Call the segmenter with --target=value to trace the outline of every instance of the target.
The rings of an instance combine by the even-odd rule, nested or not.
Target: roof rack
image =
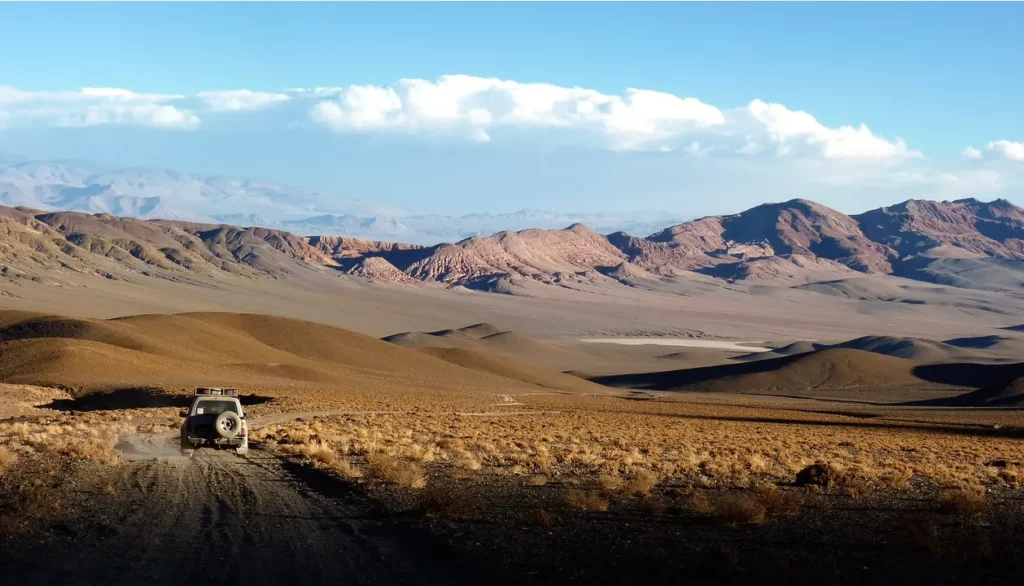
[[[238,390],[234,388],[204,387],[199,387],[195,389],[195,395],[225,396],[238,397]]]

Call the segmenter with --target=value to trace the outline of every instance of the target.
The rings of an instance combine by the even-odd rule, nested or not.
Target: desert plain
[[[667,236],[625,241],[579,228],[499,235],[426,250],[382,243],[326,241],[263,230],[4,208],[0,302],[0,570],[16,584],[177,583],[223,574],[247,583],[663,583],[992,583],[1019,577],[1024,466],[1024,301],[1015,249],[1022,220],[979,202],[945,202],[938,216],[1001,217],[1011,233],[993,238],[918,221],[934,217],[912,207],[906,234],[925,234],[933,245],[911,259],[892,238],[873,245],[850,218],[800,201],[775,213],[761,237],[700,253],[687,249],[686,224]],[[197,386],[238,387],[252,432],[249,455],[203,449],[190,459],[178,452],[179,413]],[[805,243],[810,226],[827,246]]]

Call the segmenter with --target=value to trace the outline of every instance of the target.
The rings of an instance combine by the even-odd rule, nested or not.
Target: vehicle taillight
[[[247,429],[244,425],[241,429],[240,434],[240,435],[244,436],[247,436]]]

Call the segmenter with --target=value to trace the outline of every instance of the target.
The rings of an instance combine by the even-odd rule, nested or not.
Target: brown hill
[[[294,387],[371,390],[386,393],[392,390],[464,392],[526,390],[544,381],[531,381],[530,385],[483,372],[474,372],[428,355],[342,329],[296,320],[253,314],[209,313],[135,316],[110,320],[86,320],[17,312],[0,312],[0,381],[66,387],[81,391],[145,387],[176,388],[207,384],[223,384],[255,389]]]
[[[355,265],[345,271],[346,274],[358,276],[370,280],[401,283],[402,282],[412,282],[411,278],[382,257],[368,257],[359,260]]]
[[[1018,407],[1024,405],[1024,377],[1019,377],[1008,382],[995,384],[975,391],[969,392],[945,401],[931,403],[951,406],[1003,407]]]
[[[994,355],[1019,358],[1024,356],[1024,338],[995,335],[964,337],[946,340],[946,344],[959,348],[982,351]]]
[[[438,348],[421,348],[419,351],[453,364],[466,368],[536,385],[540,387],[578,393],[608,393],[607,388],[573,375],[526,365],[509,360],[493,354],[458,348]]]
[[[785,283],[790,284],[802,284],[829,279],[838,279],[855,274],[852,269],[836,261],[797,254],[781,256],[770,256],[722,264],[698,270],[704,274],[732,281]]]
[[[468,350],[498,356],[521,363],[544,368],[555,368],[569,364],[579,363],[581,359],[577,352],[561,346],[503,329],[488,323],[480,323],[453,330],[444,330],[433,332],[406,332],[385,337],[384,341],[410,348],[444,348]]]
[[[831,346],[833,348],[847,348],[860,350],[923,362],[937,362],[963,358],[970,353],[950,344],[919,338],[902,338],[890,336],[866,336]]]
[[[876,273],[887,273],[891,271],[889,260],[890,250],[866,237],[854,219],[828,207],[812,202],[798,199],[782,203],[761,205],[741,213],[729,216],[710,217],[674,226],[648,237],[648,241],[665,243],[671,248],[684,251],[687,256],[701,255],[730,256],[739,259],[792,255],[832,260],[858,271]]]
[[[972,198],[948,202],[910,200],[896,205],[869,211],[854,217],[866,235],[875,241],[895,249],[901,257],[921,255],[937,249],[944,255],[954,254],[958,251],[987,256],[1024,260],[1024,210],[1003,199],[985,203]]]
[[[502,232],[488,238],[471,238],[455,244],[443,245],[435,249],[431,255],[410,265],[405,272],[420,280],[433,280],[448,283],[463,283],[482,277],[497,275],[520,276],[542,281],[552,281],[557,273],[570,274],[594,269],[599,266],[616,266],[625,260],[625,255],[609,243],[606,238],[578,223],[563,230],[526,230],[518,232]]]
[[[895,273],[909,278],[973,288],[1019,289],[1024,268],[1024,210],[1004,201],[909,202],[851,217],[814,202],[796,200],[762,205],[734,215],[707,217],[673,226],[642,239],[620,232],[604,237],[579,224],[560,230],[524,230],[429,247],[328,236],[302,238],[281,230],[161,220],[141,220],[111,216],[0,207],[0,266],[6,277],[56,280],[62,271],[100,275],[113,280],[132,280],[143,276],[191,282],[232,274],[254,278],[294,276],[310,270],[339,270],[350,275],[379,281],[434,282],[492,292],[523,294],[536,282],[571,287],[628,285],[660,290],[666,285],[655,276],[703,278],[698,272],[725,280],[793,284],[844,278],[852,271],[885,274]]]
[[[908,360],[852,349],[828,349],[808,353],[765,360],[674,371],[595,378],[595,382],[609,386],[655,390],[730,392],[748,393],[851,388],[890,388],[902,386],[920,386],[927,381],[914,375],[916,363]]]
[[[969,364],[935,365],[920,368],[920,375],[927,378],[952,380],[964,386],[981,387],[975,390],[950,398],[920,402],[925,405],[943,406],[1015,407],[1024,405],[1024,362],[1011,364]]]
[[[335,259],[370,256],[401,251],[410,251],[421,250],[427,247],[420,245],[382,241],[377,241],[339,236],[314,236],[307,239],[310,246]]]
[[[130,280],[140,275],[175,280],[190,280],[214,278],[221,274],[232,274],[250,277],[282,277],[320,266],[334,267],[336,262],[291,233],[275,230],[159,220],[140,220],[100,214],[92,215],[67,212],[46,213],[30,209],[0,207],[0,260],[8,277],[52,280],[63,271],[102,275],[115,280]]]

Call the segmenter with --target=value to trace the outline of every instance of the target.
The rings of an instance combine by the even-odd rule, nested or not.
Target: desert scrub
[[[640,496],[644,497],[649,496],[659,480],[657,476],[651,471],[643,469],[639,469],[634,474],[625,484],[623,489],[626,494],[633,496]]]
[[[818,462],[826,476],[807,483],[860,498],[875,487],[906,488],[912,478],[931,479],[944,486],[1019,484],[1016,471],[983,466],[995,453],[1009,462],[1024,462],[1024,443],[1008,438],[937,433],[931,424],[909,422],[897,429],[849,424],[849,418],[825,414],[787,412],[733,406],[651,402],[624,404],[620,398],[529,396],[520,399],[531,407],[553,411],[514,417],[469,417],[456,412],[382,413],[352,414],[270,426],[266,436],[269,443],[328,441],[343,456],[366,456],[380,451],[427,467],[446,466],[473,474],[542,474],[555,478],[597,479],[598,488],[607,494],[646,494],[654,489],[638,470],[649,472],[657,482],[721,488],[747,488],[753,479],[789,482],[803,469]]]
[[[984,493],[965,489],[948,489],[939,493],[936,498],[936,508],[939,512],[951,514],[978,515],[982,514],[986,508],[986,501]]]
[[[594,511],[603,512],[609,510],[609,501],[596,492],[590,491],[582,491],[574,489],[569,489],[566,494],[565,501],[568,506],[573,509],[585,511]]]
[[[767,516],[792,516],[798,514],[803,500],[801,496],[795,492],[783,491],[775,484],[757,484],[751,488],[751,494],[764,508]]]
[[[624,483],[623,479],[618,474],[610,473],[601,473],[598,478],[598,485],[604,490],[610,492],[617,492],[623,487]]]
[[[367,455],[367,466],[370,478],[405,488],[420,489],[427,487],[427,477],[421,468],[414,463],[407,460],[403,460],[383,452],[375,452]]]
[[[0,478],[17,463],[18,459],[16,454],[5,446],[0,446]]]
[[[297,445],[287,444],[283,447],[285,452],[295,454],[304,458],[316,467],[336,468],[339,464],[339,457],[337,453],[330,445],[320,442],[316,443]]]
[[[731,526],[749,524],[763,524],[767,518],[767,510],[755,494],[745,492],[724,495],[717,500],[714,509],[715,517],[722,523]]]

